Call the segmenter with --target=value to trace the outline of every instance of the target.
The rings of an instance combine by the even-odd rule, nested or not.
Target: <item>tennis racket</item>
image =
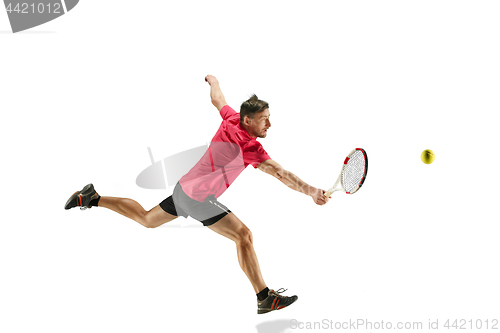
[[[358,148],[352,150],[345,160],[340,174],[336,182],[325,194],[326,198],[336,191],[342,191],[348,194],[353,194],[359,190],[363,184],[366,178],[368,166],[368,162],[367,155],[364,149]]]

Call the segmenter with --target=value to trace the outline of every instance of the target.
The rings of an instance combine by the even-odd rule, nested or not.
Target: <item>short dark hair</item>
[[[247,116],[251,119],[253,119],[256,113],[260,113],[269,108],[269,104],[266,102],[258,99],[258,98],[254,93],[250,98],[241,105],[240,112],[240,122],[243,123],[245,116]]]

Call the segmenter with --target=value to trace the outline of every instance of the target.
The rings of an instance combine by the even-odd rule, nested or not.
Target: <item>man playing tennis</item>
[[[217,199],[249,164],[275,177],[292,189],[311,196],[316,204],[322,205],[328,202],[328,198],[324,196],[325,191],[309,185],[271,159],[256,138],[266,138],[270,124],[269,104],[260,100],[254,95],[242,104],[239,113],[227,105],[217,79],[209,74],[205,79],[211,87],[211,102],[219,110],[222,122],[207,152],[189,172],[179,180],[172,195],[148,212],[141,205],[132,199],[99,196],[91,183],[75,193],[67,201],[64,209],[70,209],[79,205],[83,209],[95,206],[105,207],[136,221],[146,227],[155,228],[173,220],[180,216],[191,217],[203,223],[203,225],[235,242],[240,266],[250,281],[256,294],[259,314],[281,309],[290,305],[297,300],[297,296],[287,296],[281,295],[285,290],[270,290],[264,281],[253,245],[253,236],[249,229],[225,206]]]

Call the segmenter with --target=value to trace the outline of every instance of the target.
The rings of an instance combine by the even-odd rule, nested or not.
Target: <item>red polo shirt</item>
[[[251,137],[248,133],[240,124],[240,114],[227,105],[220,110],[220,114],[223,120],[217,132],[213,138],[210,147],[197,164],[185,175],[179,181],[184,192],[193,199],[202,202],[209,196],[214,195],[217,199],[226,190],[243,170],[250,164],[255,168],[261,163],[270,157],[257,140]]]

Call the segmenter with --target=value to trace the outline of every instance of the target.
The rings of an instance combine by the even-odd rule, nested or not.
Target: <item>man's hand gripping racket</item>
[[[340,175],[335,183],[324,195],[328,198],[334,191],[342,191],[348,194],[352,194],[358,191],[363,184],[366,178],[368,166],[368,161],[366,152],[360,148],[356,148],[346,157]]]

